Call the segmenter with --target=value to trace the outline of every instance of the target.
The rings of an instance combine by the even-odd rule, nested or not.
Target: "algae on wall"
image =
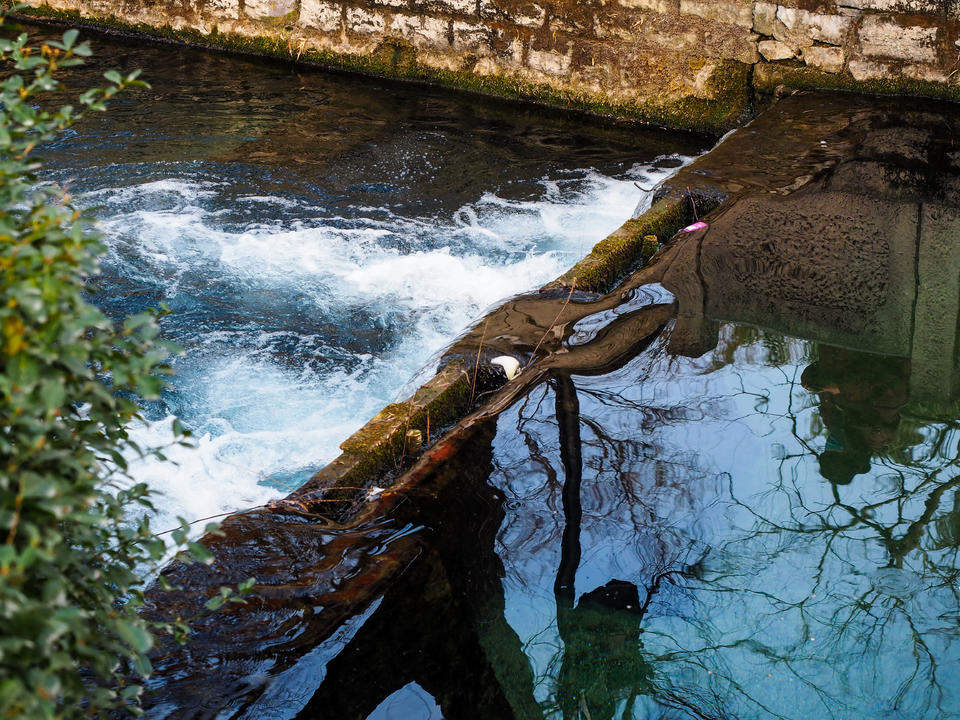
[[[562,57],[554,50],[540,50],[544,34],[500,20],[475,23],[472,32],[484,35],[483,44],[462,42],[466,24],[454,13],[441,24],[427,22],[426,15],[410,16],[382,9],[378,22],[346,5],[339,6],[336,32],[317,30],[307,11],[313,6],[306,0],[283,16],[253,19],[226,0],[192,3],[167,0],[157,3],[106,0],[93,4],[71,0],[33,1],[25,13],[39,17],[232,51],[285,59],[309,65],[430,84],[621,119],[629,119],[662,126],[719,133],[738,125],[749,115],[749,66],[737,61],[703,57],[639,48],[633,40],[602,43],[591,40],[578,44],[577,33],[548,33],[555,45],[567,48]],[[408,31],[411,16],[419,18],[412,33]]]

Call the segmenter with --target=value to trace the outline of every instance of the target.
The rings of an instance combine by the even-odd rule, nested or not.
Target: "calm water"
[[[957,423],[920,420],[907,409],[908,364],[725,323],[719,328],[720,346],[696,360],[670,354],[662,342],[616,372],[602,377],[565,377],[539,390],[501,419],[492,446],[490,480],[504,495],[505,514],[492,549],[504,563],[504,614],[531,666],[527,690],[548,717],[576,717],[611,718],[951,718],[960,715],[960,563],[960,483]],[[577,448],[582,464],[571,474],[564,462],[574,444],[561,428],[573,394],[579,399]],[[578,532],[573,542],[563,534],[572,523],[562,495],[571,482],[579,485]]]
[[[153,428],[135,431],[136,440],[156,444],[168,441],[169,416],[178,415],[199,437],[198,451],[171,450],[179,470],[152,462],[136,464],[133,475],[165,493],[157,526],[261,503],[290,491],[338,453],[338,444],[399,393],[422,367],[489,304],[556,277],[628,216],[645,195],[633,182],[649,186],[704,147],[706,140],[663,133],[598,127],[449,95],[172,48],[93,39],[101,57],[71,80],[78,88],[95,82],[106,68],[142,69],[153,89],[133,93],[116,102],[108,114],[89,118],[45,152],[49,177],[67,185],[80,205],[91,208],[101,222],[109,250],[95,300],[115,316],[166,303],[173,313],[162,322],[164,335],[185,348],[170,392],[150,412]]]

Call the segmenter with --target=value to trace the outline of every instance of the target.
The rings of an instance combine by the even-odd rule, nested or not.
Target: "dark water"
[[[94,37],[95,60],[67,80],[76,90],[101,82],[104,69],[141,70],[152,88],[123,95],[106,114],[89,117],[46,149],[47,177],[67,185],[78,203],[96,212],[109,246],[95,301],[115,316],[166,303],[173,313],[162,321],[165,336],[184,347],[172,388],[149,414],[156,425],[133,432],[144,445],[169,442],[169,416],[178,415],[199,438],[199,450],[171,450],[179,469],[150,461],[136,464],[134,475],[164,493],[158,526],[169,526],[177,514],[191,519],[251,506],[290,491],[338,453],[337,445],[401,391],[413,376],[489,304],[552,279],[627,217],[646,194],[633,183],[652,184],[708,144],[703,138],[634,129],[605,127],[464,97],[163,46]]]
[[[960,113],[952,106],[910,107],[859,98],[797,97],[676,177],[681,187],[703,178],[722,187],[770,177],[708,218],[709,228],[680,236],[628,282],[617,306],[564,325],[560,344],[539,364],[551,370],[495,420],[475,426],[455,455],[419,482],[386,496],[359,522],[345,528],[281,511],[238,516],[223,524],[225,537],[210,540],[216,560],[211,570],[173,565],[169,577],[187,587],[183,593],[151,592],[152,611],[190,613],[219,584],[257,575],[258,593],[245,608],[203,620],[188,653],[167,647],[157,654],[153,717],[423,719],[433,718],[713,720],[947,720],[960,717],[960,376],[957,339],[960,335]],[[776,132],[782,125],[797,130],[791,139]]]

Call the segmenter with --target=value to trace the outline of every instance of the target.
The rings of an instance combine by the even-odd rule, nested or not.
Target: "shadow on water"
[[[165,573],[187,593],[151,592],[152,612],[187,614],[203,600],[196,593],[255,574],[260,585],[249,606],[201,620],[191,646],[158,652],[154,717],[309,718],[722,719],[945,720],[960,716],[960,441],[957,337],[960,313],[958,113],[949,107],[903,112],[889,105],[801,96],[784,100],[777,112],[808,118],[818,111],[833,124],[832,103],[848,102],[845,151],[787,193],[743,192],[716,214],[705,231],[680,235],[612,301],[576,302],[540,382],[491,422],[481,423],[455,456],[417,486],[386,496],[372,525],[327,527],[295,515],[264,511],[232,518],[211,545],[218,561],[209,570],[173,564]]]

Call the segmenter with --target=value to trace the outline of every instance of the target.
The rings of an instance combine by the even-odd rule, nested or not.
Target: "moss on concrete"
[[[462,363],[451,363],[420,388],[406,401],[389,405],[340,445],[345,455],[357,457],[361,462],[351,464],[351,476],[375,477],[390,469],[398,469],[404,457],[408,458],[420,448],[405,448],[406,435],[409,430],[419,430],[424,438],[437,437],[445,426],[458,420],[469,408],[470,384]]]
[[[691,204],[686,198],[672,195],[659,201],[639,217],[629,220],[613,233],[595,245],[589,254],[566,273],[546,287],[570,287],[574,285],[581,290],[599,292],[608,292],[625,276],[643,261],[645,254],[656,248],[656,243],[651,247],[650,235],[662,244],[693,219]]]
[[[764,104],[771,102],[780,87],[790,90],[828,90],[866,94],[926,97],[960,101],[960,85],[924,81],[901,77],[885,79],[857,80],[847,71],[840,73],[829,73],[794,62],[776,63],[763,63],[756,66],[753,78],[753,85]]]

